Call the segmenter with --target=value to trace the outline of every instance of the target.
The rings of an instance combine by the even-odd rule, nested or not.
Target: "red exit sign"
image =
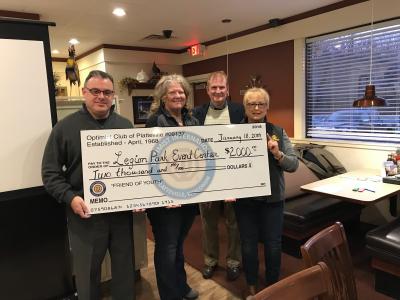
[[[202,56],[204,54],[204,50],[205,46],[200,44],[196,44],[188,48],[189,55],[194,56]]]

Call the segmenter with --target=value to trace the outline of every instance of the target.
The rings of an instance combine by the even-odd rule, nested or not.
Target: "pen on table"
[[[359,192],[367,191],[375,193],[375,190],[373,190],[366,188],[354,188],[351,190]]]

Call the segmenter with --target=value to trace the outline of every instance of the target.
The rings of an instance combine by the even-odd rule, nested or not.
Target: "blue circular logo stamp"
[[[105,192],[106,190],[106,186],[103,182],[99,181],[94,181],[90,186],[90,192],[93,196],[97,197],[102,196]]]
[[[151,151],[149,161],[149,172],[157,188],[166,195],[178,199],[187,199],[192,198],[205,190],[211,182],[214,176],[215,170],[215,159],[218,155],[212,150],[208,143],[196,134],[189,131],[178,131],[174,132],[167,132],[163,138],[155,145]]]

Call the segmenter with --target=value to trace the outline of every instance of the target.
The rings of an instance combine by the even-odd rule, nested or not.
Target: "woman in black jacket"
[[[267,121],[267,112],[269,108],[269,95],[263,88],[252,88],[246,91],[243,102],[246,116],[244,123],[266,123],[269,172],[271,191],[271,195],[267,196],[254,197],[243,199],[238,199],[234,206],[239,229],[241,242],[243,266],[248,286],[245,297],[255,294],[258,281],[258,244],[260,240],[264,245],[265,271],[265,281],[266,285],[270,285],[278,281],[279,277],[281,261],[281,239],[283,223],[284,193],[285,185],[283,171],[294,172],[298,166],[298,161],[290,141],[284,129],[273,124]]]
[[[155,265],[158,290],[161,300],[169,300],[194,299],[198,298],[198,292],[192,289],[187,283],[186,273],[184,267],[183,243],[192,224],[197,211],[196,205],[174,205],[166,207],[153,208],[147,210],[147,215],[150,221],[155,241],[154,261]],[[184,77],[180,75],[167,75],[162,77],[155,87],[154,94],[154,99],[150,109],[151,113],[145,127],[173,127],[199,125],[198,120],[191,116],[191,108],[189,103],[193,103],[192,99],[193,95],[191,87]]]

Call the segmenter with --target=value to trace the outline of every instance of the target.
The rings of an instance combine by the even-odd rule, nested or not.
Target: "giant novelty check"
[[[84,199],[92,214],[183,204],[220,200],[228,198],[239,198],[264,195],[271,195],[270,186],[265,124],[252,124],[153,128],[81,131],[81,136],[84,189]]]

